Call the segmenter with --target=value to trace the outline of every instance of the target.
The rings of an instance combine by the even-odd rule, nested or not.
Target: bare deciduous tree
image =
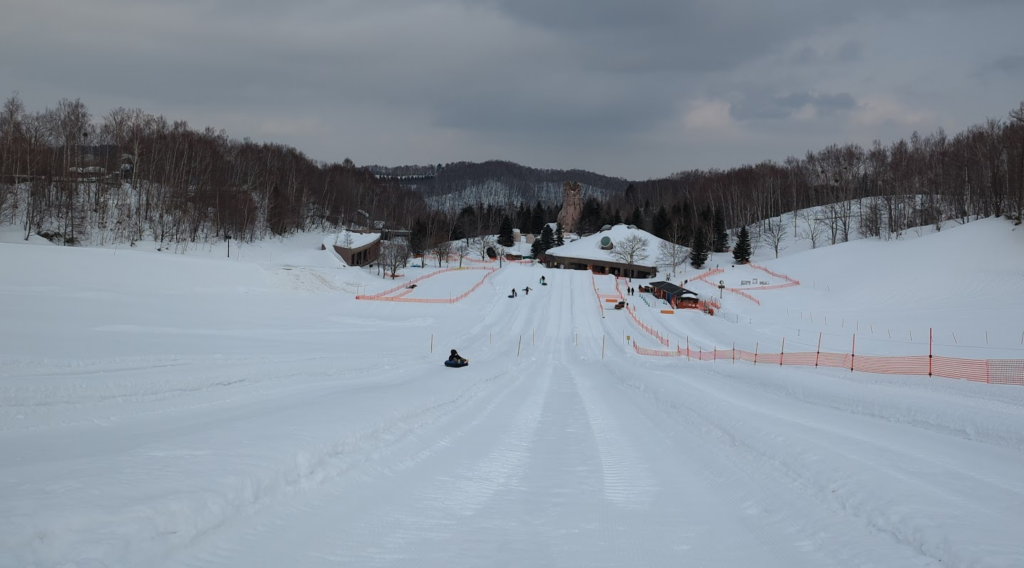
[[[407,243],[403,240],[396,239],[388,241],[382,241],[379,262],[385,270],[385,277],[390,274],[392,279],[396,278],[399,270],[407,265],[410,253]]]
[[[760,234],[760,238],[769,246],[774,250],[776,259],[781,251],[786,249],[782,244],[788,234],[788,225],[784,223],[780,217],[766,219],[762,224]]]
[[[436,256],[438,263],[438,268],[441,268],[443,262],[447,262],[450,256],[453,252],[453,243],[447,239],[441,238],[433,241],[429,247],[429,251]]]
[[[462,268],[464,259],[468,257],[472,249],[470,239],[461,239],[453,243],[453,249],[459,260],[459,267]]]
[[[800,230],[796,234],[796,238],[810,241],[812,249],[816,249],[821,243],[825,234],[825,228],[820,220],[812,210],[804,210],[799,216],[804,223],[804,228]]]
[[[496,242],[492,245],[497,256],[499,263],[499,268],[503,266],[503,263],[510,249]]]
[[[649,255],[648,251],[649,241],[648,239],[638,234],[631,234],[620,241],[616,242],[611,250],[608,251],[609,256],[618,261],[627,264],[634,265],[648,259]],[[634,271],[630,268],[630,276],[632,276]]]
[[[487,252],[489,248],[493,248],[495,243],[492,236],[488,235],[479,235],[470,239],[472,250],[480,255],[481,260],[487,260]]]
[[[678,271],[679,265],[685,265],[689,258],[689,248],[670,241],[663,241],[658,244],[659,253],[658,262],[662,265],[670,268],[672,274]]]

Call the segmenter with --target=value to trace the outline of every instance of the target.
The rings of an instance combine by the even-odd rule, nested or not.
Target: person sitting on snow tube
[[[461,364],[466,361],[459,355],[455,349],[452,349],[448,361],[455,363]]]

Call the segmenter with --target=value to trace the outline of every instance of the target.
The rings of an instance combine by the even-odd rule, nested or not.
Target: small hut
[[[650,292],[656,297],[667,301],[673,308],[680,309],[700,309],[700,300],[698,294],[690,290],[665,281],[652,282],[649,286]]]

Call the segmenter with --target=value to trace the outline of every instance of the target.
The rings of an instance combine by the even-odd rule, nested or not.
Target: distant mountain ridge
[[[478,163],[464,162],[423,166],[418,165],[393,167],[373,165],[366,168],[381,179],[421,193],[428,203],[436,209],[451,210],[479,203],[486,205],[515,205],[521,202],[532,204],[539,202],[547,206],[559,204],[562,200],[563,184],[568,181],[581,183],[584,198],[595,197],[603,200],[624,193],[630,182],[624,179],[606,176],[583,170],[573,169],[567,170],[537,169],[506,161],[493,160]]]

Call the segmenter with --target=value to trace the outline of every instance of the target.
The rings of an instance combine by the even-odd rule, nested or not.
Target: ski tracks
[[[225,527],[215,540],[206,540],[180,552],[169,566],[208,566],[237,565],[240,559],[251,559],[258,565],[283,565],[296,562],[296,551],[304,551],[302,565],[403,565],[423,565],[423,560],[450,554],[453,536],[464,529],[461,521],[490,502],[496,493],[514,487],[523,467],[546,389],[542,376],[526,373],[537,381],[512,380],[504,373],[488,380],[487,386],[475,385],[466,400],[430,421],[419,420],[402,429],[401,440],[395,439],[361,458],[345,471],[339,471],[304,492],[295,494],[236,526]],[[487,437],[497,430],[503,434],[496,442]],[[467,455],[479,456],[467,461]]]

